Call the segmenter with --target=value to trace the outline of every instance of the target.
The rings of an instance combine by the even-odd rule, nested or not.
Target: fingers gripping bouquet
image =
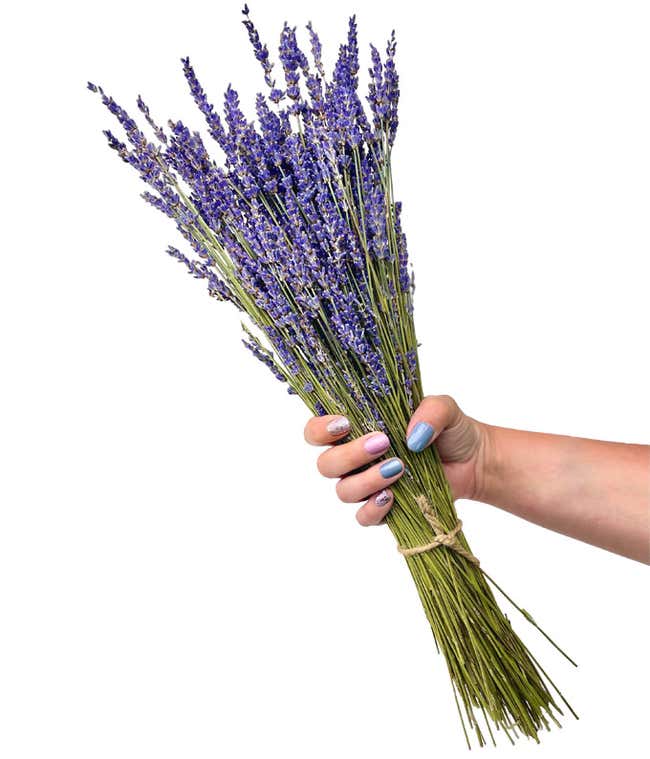
[[[486,576],[467,544],[435,446],[414,457],[402,441],[402,432],[423,396],[413,315],[413,285],[399,203],[394,198],[390,156],[398,124],[398,78],[395,66],[395,37],[390,38],[383,56],[372,45],[367,111],[359,95],[357,28],[353,17],[330,78],[323,69],[320,40],[309,23],[310,58],[299,48],[295,29],[284,24],[278,48],[283,82],[275,80],[269,52],[244,8],[244,25],[263,74],[268,93],[256,95],[256,122],[249,121],[240,108],[238,93],[229,86],[220,115],[210,103],[188,58],[181,61],[190,92],[223,156],[221,163],[212,158],[201,136],[180,121],[170,121],[165,130],[156,123],[140,97],[137,105],[155,140],[151,140],[126,111],[96,85],[88,83],[121,125],[126,141],[106,130],[108,144],[148,184],[143,198],[173,221],[194,255],[169,247],[169,254],[183,263],[194,277],[205,280],[211,296],[230,303],[249,318],[243,341],[248,350],[316,414],[346,414],[354,435],[381,428],[393,441],[390,453],[406,463],[405,475],[393,486],[395,505],[386,518],[413,578],[439,650],[444,654],[467,741],[473,731],[480,746],[499,729],[511,740],[523,734],[534,739],[562,713],[548,688],[555,688],[514,631],[495,601]]]

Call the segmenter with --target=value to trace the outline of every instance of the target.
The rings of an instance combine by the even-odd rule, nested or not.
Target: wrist
[[[493,496],[497,489],[499,468],[497,458],[499,428],[480,422],[475,422],[479,436],[479,443],[476,456],[474,491],[472,495],[472,500],[488,503],[492,503]]]

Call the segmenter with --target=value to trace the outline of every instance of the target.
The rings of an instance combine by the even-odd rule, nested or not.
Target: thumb
[[[414,413],[407,428],[406,434],[407,448],[418,454],[436,440],[443,461],[465,461],[472,455],[478,442],[478,433],[474,422],[462,412],[455,400],[448,395],[426,396]]]

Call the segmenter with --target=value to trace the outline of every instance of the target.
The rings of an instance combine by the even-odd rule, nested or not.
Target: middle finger
[[[382,432],[373,432],[346,443],[334,446],[323,452],[317,460],[317,466],[320,473],[326,477],[333,478],[339,477],[352,471],[370,462],[387,451],[390,445],[390,439]]]

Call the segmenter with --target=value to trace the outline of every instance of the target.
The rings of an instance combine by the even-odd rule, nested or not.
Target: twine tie
[[[470,552],[461,545],[457,538],[458,533],[462,530],[462,522],[459,518],[452,531],[446,532],[444,526],[437,518],[431,505],[423,494],[416,498],[416,502],[427,522],[433,530],[435,537],[428,543],[419,546],[409,547],[397,546],[398,550],[405,558],[424,553],[444,545],[477,566],[480,564],[479,560]]]

